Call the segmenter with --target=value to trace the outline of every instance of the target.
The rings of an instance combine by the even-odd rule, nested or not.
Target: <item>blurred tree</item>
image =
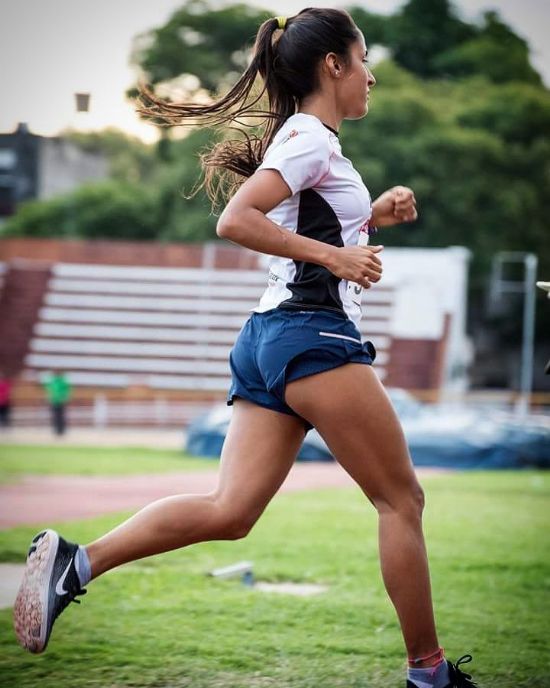
[[[159,166],[151,185],[156,189],[159,218],[157,237],[161,240],[174,241],[200,241],[216,239],[215,227],[217,218],[211,213],[211,205],[203,189],[195,194],[193,192],[200,178],[201,170],[199,159],[199,153],[214,142],[215,134],[210,129],[197,129],[183,139],[172,141],[170,163]]]
[[[271,12],[255,8],[245,4],[236,4],[215,9],[204,0],[191,0],[174,13],[166,24],[141,37],[142,47],[136,46],[133,59],[145,72],[152,85],[178,78],[179,87],[191,92],[203,88],[209,91],[215,91],[241,74],[247,63],[248,50],[253,43],[259,24],[271,16]]]
[[[543,139],[550,138],[550,104],[549,91],[532,85],[515,82],[496,87],[491,87],[472,103],[461,105],[457,115],[458,124],[471,128],[485,129],[499,136],[508,144],[528,147]]]
[[[389,26],[392,20],[392,16],[380,15],[369,11],[360,6],[354,6],[348,9],[354,21],[363,34],[369,47],[376,44],[389,45]]]
[[[396,62],[410,71],[425,77],[437,76],[439,72],[434,62],[435,57],[473,37],[477,34],[476,27],[459,19],[449,0],[409,0],[398,12],[389,19],[385,33],[386,43],[391,49]]]
[[[535,84],[542,84],[540,76],[530,63],[528,43],[503,22],[496,11],[485,12],[483,16],[484,23],[480,26],[461,20],[449,0],[410,0],[396,14],[387,16],[371,13],[359,7],[352,7],[350,11],[357,24],[364,34],[368,45],[379,43],[388,47],[396,63],[408,70],[424,78],[461,77],[473,75],[483,75],[497,83],[519,80]]]
[[[415,224],[384,232],[384,243],[389,245],[441,246],[455,244],[467,246],[474,252],[473,279],[484,279],[493,254],[500,250],[531,250],[539,254],[542,274],[550,274],[550,248],[546,218],[550,197],[550,92],[531,85],[515,83],[500,87],[478,77],[455,83],[415,79],[388,61],[376,69],[378,80],[367,121],[347,123],[342,132],[343,147],[353,160],[374,195],[395,184],[407,184],[415,189],[421,215]]]
[[[542,81],[540,76],[532,67],[529,60],[529,48],[527,42],[518,36],[505,24],[501,21],[496,12],[492,11],[484,14],[485,23],[476,37],[442,51],[433,57],[431,64],[436,74],[461,77],[480,73],[496,83],[516,81],[541,85]]]
[[[43,201],[30,201],[21,205],[17,213],[2,226],[1,236],[55,237],[72,238],[145,239],[156,239],[158,223],[157,218],[158,209],[154,196],[145,185],[135,184],[113,180],[108,180],[97,183],[83,186],[74,192]]]

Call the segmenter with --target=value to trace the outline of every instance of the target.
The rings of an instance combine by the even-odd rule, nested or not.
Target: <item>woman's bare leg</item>
[[[86,547],[91,566],[93,578],[121,564],[202,541],[239,538],[245,536],[261,514],[286,477],[294,461],[305,434],[303,422],[292,416],[269,410],[240,399],[235,401],[232,418],[222,452],[219,483],[214,493],[200,495],[174,495],[151,503],[121,525]]]
[[[427,555],[422,530],[423,492],[416,478],[401,426],[385,391],[371,367],[363,364],[348,364],[332,370],[293,381],[286,386],[286,402],[294,410],[314,425],[326,442],[338,461],[355,480],[379,512],[379,546],[383,579],[388,593],[397,611],[409,657],[422,657],[439,648],[434,619]]]

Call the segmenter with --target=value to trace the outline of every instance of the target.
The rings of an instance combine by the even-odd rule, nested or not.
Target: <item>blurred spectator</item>
[[[10,426],[11,400],[12,381],[0,370],[0,427],[5,428]]]
[[[45,380],[44,384],[48,398],[51,410],[51,416],[52,428],[55,434],[60,435],[64,434],[66,427],[66,421],[65,408],[71,396],[71,386],[64,373],[60,371],[53,371],[49,377]]]

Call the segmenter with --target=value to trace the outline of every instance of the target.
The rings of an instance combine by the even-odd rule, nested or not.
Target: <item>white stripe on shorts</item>
[[[329,337],[346,340],[356,342],[360,344],[362,344],[362,340],[348,336],[333,333],[325,332],[319,332],[319,335]]]

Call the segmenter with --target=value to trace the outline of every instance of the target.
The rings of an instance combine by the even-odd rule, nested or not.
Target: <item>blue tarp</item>
[[[478,410],[461,407],[448,408],[425,406],[411,398],[405,398],[403,390],[396,390],[394,405],[400,417],[414,465],[465,469],[522,468],[531,467],[550,468],[550,425],[547,420],[532,416],[521,423],[511,415],[497,410]],[[212,411],[196,421],[188,428],[186,449],[191,455],[216,458],[220,456],[232,409],[215,407]],[[298,456],[299,461],[334,461],[331,453],[323,440],[316,431],[312,430],[308,433]]]

